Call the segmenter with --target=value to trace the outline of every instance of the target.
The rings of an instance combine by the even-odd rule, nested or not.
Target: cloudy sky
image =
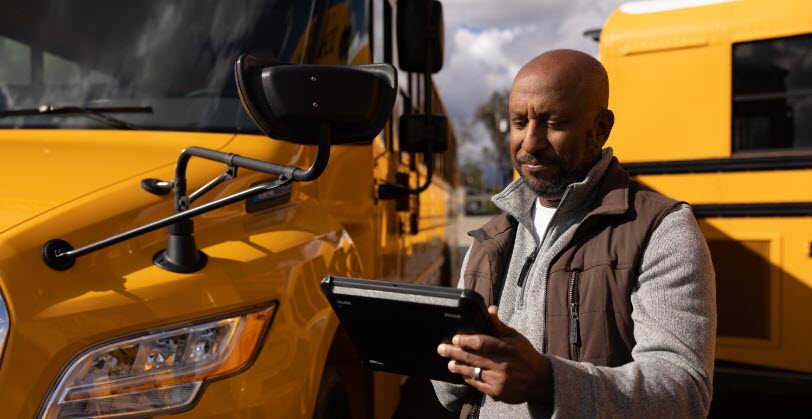
[[[598,44],[582,35],[585,30],[599,28],[614,9],[624,2],[620,0],[442,0],[445,19],[445,58],[443,70],[434,77],[446,106],[448,113],[457,126],[462,121],[470,120],[477,106],[488,99],[493,91],[509,89],[514,76],[524,63],[544,51],[559,48],[577,49],[598,56]],[[469,144],[462,152],[473,152]],[[479,136],[484,135],[483,130],[476,130]]]

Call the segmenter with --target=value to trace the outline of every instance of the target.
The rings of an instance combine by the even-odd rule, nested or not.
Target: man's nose
[[[535,155],[540,151],[546,149],[549,145],[547,137],[547,124],[541,121],[533,120],[529,120],[525,132],[526,134],[521,146],[522,150],[528,154]]]

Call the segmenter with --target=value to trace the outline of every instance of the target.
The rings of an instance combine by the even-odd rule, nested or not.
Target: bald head
[[[590,55],[575,50],[553,50],[540,55],[526,64],[517,74],[510,92],[509,109],[511,119],[510,146],[514,167],[544,203],[554,205],[568,185],[583,180],[591,168],[601,157],[601,150],[608,138],[614,122],[614,115],[608,108],[608,76],[600,62]]]
[[[606,109],[608,105],[609,89],[608,77],[605,69],[599,61],[590,55],[576,50],[562,49],[546,52],[536,57],[523,66],[516,76],[514,83],[525,81],[529,78],[545,84],[547,88],[552,89],[563,95],[575,95],[589,100],[591,106],[596,106],[600,109]]]

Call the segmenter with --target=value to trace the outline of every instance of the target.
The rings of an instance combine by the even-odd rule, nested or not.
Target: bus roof
[[[645,1],[638,1],[628,2],[621,5],[620,9],[623,13],[630,14],[638,14],[653,13],[665,11],[683,9],[701,6],[732,2],[738,0],[649,0]]]
[[[656,0],[625,3],[612,13],[601,32],[601,56],[621,56],[676,49],[698,47],[780,37],[812,32],[812,2],[805,0],[785,0],[769,2],[764,0]]]

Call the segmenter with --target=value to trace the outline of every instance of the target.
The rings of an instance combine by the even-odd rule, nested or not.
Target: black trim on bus
[[[812,216],[812,202],[804,202],[802,203],[767,203],[745,204],[706,204],[692,205],[693,212],[696,218],[729,217],[773,217]]]
[[[752,417],[803,417],[799,412],[806,411],[812,398],[812,374],[807,372],[786,370],[733,362],[717,360],[715,362],[713,399],[708,418]],[[758,399],[758,403],[752,402]]]
[[[812,390],[812,373],[774,368],[720,360],[715,360],[714,382],[721,384],[721,379],[728,379],[738,384],[740,388],[744,388],[746,384],[753,384],[752,390],[756,392],[765,393],[775,392],[780,387],[784,386],[787,388],[781,388],[780,393],[786,395],[793,395],[808,397]]]
[[[622,166],[632,175],[678,174],[687,173],[699,173],[722,172],[780,170],[803,169],[812,169],[812,155],[789,155],[791,156],[742,157],[715,159],[689,160],[664,161],[637,163],[623,163]]]

